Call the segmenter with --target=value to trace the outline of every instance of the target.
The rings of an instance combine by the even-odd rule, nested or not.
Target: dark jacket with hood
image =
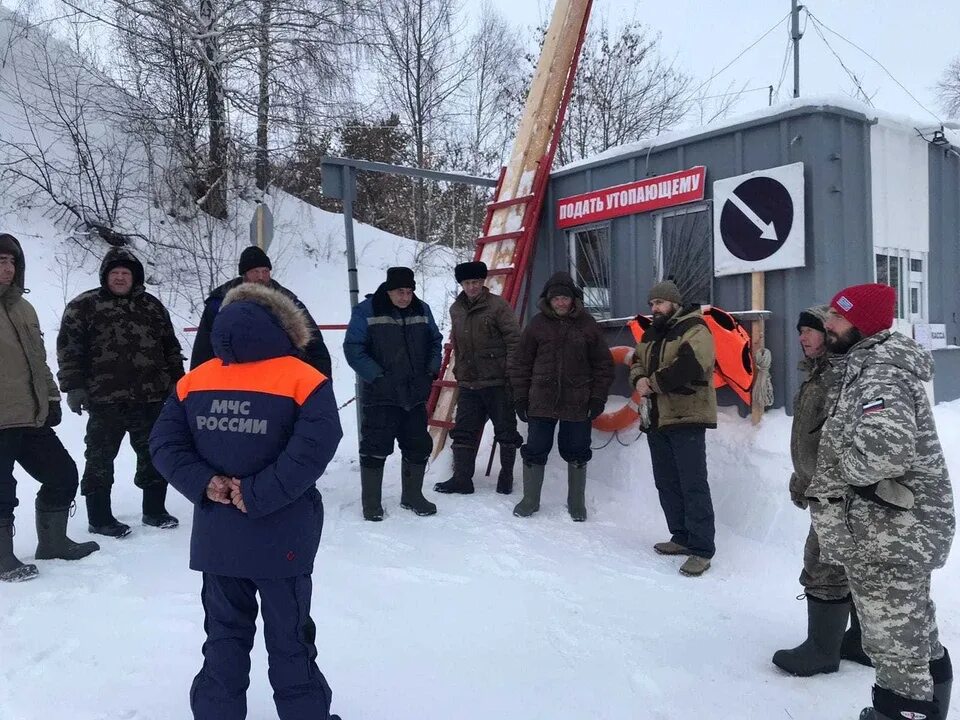
[[[474,389],[507,385],[507,360],[519,343],[520,327],[513,310],[503,298],[484,287],[475,301],[470,301],[464,292],[460,293],[450,309],[453,347],[455,362],[453,368],[454,375],[461,387]]]
[[[113,248],[104,256],[100,270],[101,287],[82,293],[69,303],[65,309],[57,339],[58,377],[63,391],[86,390],[91,404],[159,402],[165,399],[184,372],[181,348],[168,313],[159,299],[144,290],[144,267],[131,252],[124,248]],[[107,288],[107,276],[112,269],[121,266],[130,268],[133,274],[133,289],[123,297],[115,295]]]
[[[194,341],[189,368],[193,369],[215,356],[214,349],[211,340],[211,334],[215,318],[228,292],[234,288],[244,283],[243,277],[237,277],[221,285],[212,291],[205,301],[203,313]],[[291,300],[304,315],[310,329],[310,339],[305,348],[299,351],[302,359],[329,378],[332,378],[332,362],[321,333],[306,307],[295,294],[274,280],[270,280],[268,287],[281,293]]]
[[[568,272],[557,272],[547,281],[538,301],[539,313],[532,318],[523,332],[509,365],[509,374],[515,402],[527,402],[528,416],[578,422],[588,420],[589,403],[591,399],[606,400],[614,375],[614,367],[610,351],[598,324],[584,308],[582,291],[577,287]],[[567,315],[559,316],[552,310],[547,296],[551,286],[562,286],[565,295],[573,298],[573,306]]]
[[[664,322],[656,321],[647,328],[636,347],[629,377],[633,387],[639,378],[649,378],[652,389],[650,412],[651,428],[660,429],[674,427],[715,428],[717,423],[716,394],[713,383],[715,352],[713,337],[703,318],[699,305],[682,306]]]
[[[50,402],[60,402],[60,394],[46,360],[43,337],[35,309],[24,297],[25,261],[21,246],[13,235],[0,235],[0,252],[4,252],[7,245],[15,254],[15,274],[11,285],[0,285],[0,399],[0,430],[25,427],[41,427],[45,423]]]
[[[346,360],[362,381],[361,394],[363,406],[397,406],[409,410],[426,402],[434,378],[439,374],[443,338],[436,325],[430,307],[415,295],[406,309],[399,309],[392,303],[383,282],[376,291],[353,309],[343,345]]]
[[[323,518],[322,500],[315,484],[336,452],[342,433],[331,381],[297,357],[310,338],[309,326],[294,304],[280,293],[255,284],[243,284],[228,294],[214,323],[212,341],[216,357],[192,371],[178,382],[175,395],[168,398],[150,436],[150,448],[154,464],[167,481],[195,505],[191,546],[191,569],[230,577],[278,578],[310,573],[319,544]],[[215,474],[241,479],[241,491],[247,512],[207,499],[206,488]]]

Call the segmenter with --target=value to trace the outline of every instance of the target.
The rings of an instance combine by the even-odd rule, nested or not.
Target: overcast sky
[[[956,0],[813,0],[806,4],[816,19],[871,54],[928,109],[941,116],[934,86],[951,59],[960,55],[960,3]],[[791,0],[594,0],[592,17],[605,15],[612,19],[635,18],[661,33],[664,52],[676,58],[679,66],[702,82],[718,71],[790,11]],[[937,122],[869,58],[825,29],[824,35],[850,71],[856,75],[878,109],[907,116],[931,126]],[[732,80],[750,89],[779,84],[789,33],[789,18],[711,83],[713,91],[722,92]],[[801,42],[800,83],[801,96],[856,92],[854,84],[802,12],[801,27],[806,23],[806,32]],[[552,12],[554,0],[489,0],[514,24],[533,27]],[[733,114],[767,106],[768,94],[764,89],[745,93]],[[779,93],[781,100],[792,96],[793,69],[788,65]]]

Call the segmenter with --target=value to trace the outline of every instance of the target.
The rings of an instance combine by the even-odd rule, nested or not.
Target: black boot
[[[531,465],[523,462],[523,499],[514,507],[513,514],[518,517],[530,517],[539,510],[541,493],[544,477],[545,465]]]
[[[39,575],[36,565],[22,563],[13,553],[14,522],[12,518],[0,518],[0,582],[20,582],[32,579]]]
[[[142,504],[142,524],[163,529],[170,529],[178,527],[179,523],[178,519],[168,513],[165,507],[165,500],[168,486],[166,482],[162,482],[144,488]]]
[[[367,467],[361,465],[361,495],[363,518],[368,521],[382,521],[384,513],[382,505],[382,489],[383,467]]]
[[[930,670],[934,685],[934,699],[939,706],[941,717],[946,720],[950,704],[953,677],[951,660],[948,651],[944,647],[944,654],[942,658],[930,662]]]
[[[840,654],[841,659],[845,660],[849,660],[868,667],[873,667],[873,663],[863,650],[861,627],[855,606],[851,601],[850,610],[850,627],[844,634],[841,645]]]
[[[576,522],[582,522],[586,520],[587,514],[585,503],[586,463],[568,463],[568,496],[567,503],[568,511],[572,519]]]
[[[477,448],[456,446],[452,448],[453,462],[453,475],[449,480],[435,484],[434,491],[446,494],[473,494],[475,490],[473,480],[477,452]]]
[[[873,703],[872,707],[866,708],[861,712],[859,720],[901,720],[905,718],[922,718],[926,720],[944,720],[946,716],[942,714],[936,698],[932,701],[917,700],[906,698],[889,690],[874,685],[872,696]]]
[[[514,468],[517,451],[517,448],[512,446],[508,447],[500,445],[500,462],[501,466],[496,489],[497,493],[508,495],[512,493],[514,480]]]
[[[95,491],[85,496],[89,525],[88,529],[90,533],[103,535],[116,538],[123,538],[130,534],[131,530],[129,526],[120,522],[113,516],[111,506],[111,492],[108,488]]]
[[[427,464],[412,464],[404,459],[401,466],[401,480],[402,484],[401,507],[411,510],[420,516],[436,515],[437,509],[436,505],[426,500],[422,493],[423,480]]]
[[[47,508],[37,501],[36,506],[36,525],[38,540],[38,545],[35,557],[39,560],[59,559],[70,560],[77,560],[83,558],[100,549],[99,545],[95,542],[76,543],[66,536],[66,532],[69,515],[70,507],[60,508]]]
[[[808,628],[807,640],[795,648],[787,650],[778,650],[773,657],[773,663],[785,671],[795,676],[806,677],[823,673],[832,673],[838,671],[840,660],[840,646],[849,613],[850,602],[848,597],[838,601],[822,601],[807,594]]]

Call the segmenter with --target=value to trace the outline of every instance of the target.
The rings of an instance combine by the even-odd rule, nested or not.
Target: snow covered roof
[[[882,111],[857,101],[845,95],[823,95],[798,98],[747,113],[722,119],[706,125],[676,130],[633,143],[611,148],[599,154],[566,164],[551,174],[556,176],[607,163],[613,159],[627,157],[674,145],[748,125],[753,125],[783,116],[796,115],[805,112],[829,111],[858,116],[870,123],[876,123],[914,133],[919,131],[929,138],[934,130],[939,130],[941,124],[932,120],[921,121],[910,117]],[[944,130],[945,138],[954,146],[960,149],[960,127],[955,123],[947,123]]]

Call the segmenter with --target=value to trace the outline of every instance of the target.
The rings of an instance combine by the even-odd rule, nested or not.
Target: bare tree
[[[691,79],[661,55],[659,48],[659,34],[652,34],[638,22],[629,22],[617,29],[604,18],[597,18],[585,41],[558,155],[559,162],[564,163],[599,153],[609,148],[656,135],[680,122],[688,112]]]
[[[952,117],[960,117],[960,56],[951,62],[949,66],[945,69],[940,79],[937,84],[937,90],[940,96],[940,104],[944,111]]]
[[[382,0],[377,15],[376,66],[382,81],[380,91],[388,108],[398,109],[411,134],[414,160],[418,167],[425,168],[435,166],[430,143],[439,133],[441,124],[447,119],[452,99],[464,84],[466,77],[463,49],[458,39],[463,30],[462,21],[458,21],[460,7],[458,0]],[[430,234],[425,183],[419,179],[414,186],[414,238],[425,241]]]

